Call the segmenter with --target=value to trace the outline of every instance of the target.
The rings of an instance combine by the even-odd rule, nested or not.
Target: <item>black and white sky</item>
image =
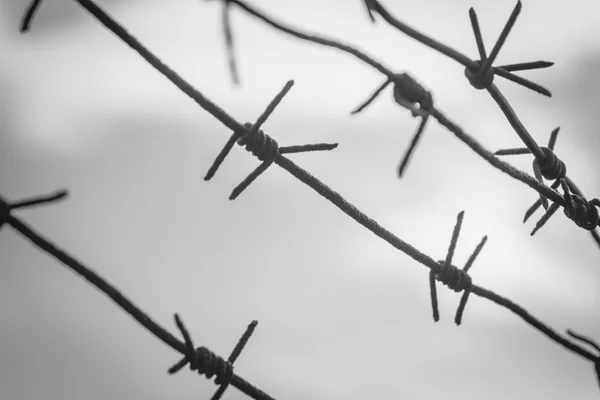
[[[44,0],[29,34],[19,35],[18,26],[29,1],[0,0],[0,193],[11,200],[68,187],[71,197],[61,204],[18,213],[27,223],[113,283],[153,318],[176,334],[172,313],[180,313],[196,342],[226,357],[251,319],[260,321],[254,335],[236,363],[236,373],[278,399],[532,399],[597,398],[598,386],[591,364],[554,343],[503,308],[472,295],[460,328],[452,321],[460,296],[439,285],[441,322],[432,323],[427,269],[370,233],[282,169],[273,166],[232,203],[228,194],[257,164],[257,160],[237,146],[210,183],[201,179],[231,132],[182,93],[72,0]],[[568,328],[600,340],[600,253],[591,238],[559,213],[532,239],[533,220],[523,225],[522,214],[536,198],[536,192],[488,165],[441,126],[431,122],[402,181],[394,173],[418,121],[393,103],[389,90],[359,116],[348,114],[384,80],[380,74],[346,54],[285,36],[232,7],[232,18],[242,86],[233,86],[228,72],[217,3],[200,1],[104,1],[97,3],[194,86],[241,122],[254,121],[287,80],[295,79],[295,85],[263,128],[282,145],[338,141],[336,151],[289,156],[402,239],[436,259],[444,258],[458,211],[465,210],[465,218],[454,261],[461,266],[484,234],[490,239],[471,271],[474,282],[514,300],[561,333]],[[215,385],[185,370],[173,377],[165,372],[180,356],[146,331],[88,283],[5,227],[0,241],[0,399],[198,399],[212,395]],[[554,97],[546,98],[498,78],[497,82],[536,141],[545,145],[553,128],[561,126],[556,150],[587,197],[600,197],[598,149],[600,29],[595,1],[525,0],[518,20],[497,60],[501,64],[542,59],[556,62],[550,69],[520,73],[550,89]],[[372,26],[360,0],[252,0],[253,5],[294,26],[353,44],[398,72],[408,72],[434,93],[435,105],[490,150],[520,146],[520,141],[488,93],[471,89],[459,65],[379,22]],[[489,50],[515,4],[511,1],[387,0],[388,9],[415,28],[475,58],[476,48],[468,18],[469,6],[476,8]],[[532,174],[530,156],[515,156],[510,162]],[[230,387],[226,399],[246,398]]]

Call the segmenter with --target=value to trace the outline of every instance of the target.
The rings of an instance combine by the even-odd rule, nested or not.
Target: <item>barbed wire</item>
[[[350,114],[359,113],[374,100],[389,84],[394,83],[394,100],[401,106],[410,110],[413,116],[421,116],[422,120],[398,168],[398,175],[402,176],[410,158],[422,135],[428,116],[432,116],[492,165],[538,191],[541,203],[536,203],[527,211],[525,220],[542,205],[546,211],[530,234],[535,234],[555,212],[557,207],[562,206],[567,217],[580,227],[589,231],[596,244],[600,247],[600,236],[595,229],[600,222],[596,208],[598,200],[587,201],[581,190],[577,186],[566,174],[566,166],[549,147],[540,147],[522,123],[508,101],[493,81],[497,75],[547,96],[551,95],[548,90],[537,84],[511,73],[517,71],[546,68],[552,66],[552,62],[538,61],[492,66],[514,23],[521,10],[520,0],[514,9],[489,56],[486,53],[477,16],[473,8],[468,11],[481,60],[472,60],[458,51],[447,46],[415,30],[392,16],[381,4],[378,0],[364,0],[371,18],[375,21],[374,14],[378,14],[392,26],[423,44],[453,59],[465,67],[465,75],[474,88],[487,90],[498,105],[515,131],[535,158],[533,163],[535,178],[541,185],[534,185],[529,176],[515,173],[506,164],[502,164],[480,145],[469,137],[455,124],[434,107],[431,93],[423,88],[416,80],[406,73],[397,74],[361,50],[339,41],[304,32],[278,21],[242,0],[220,0],[237,6],[250,15],[276,29],[299,39],[340,50],[353,55],[370,66],[387,76],[387,80],[377,89],[372,96]],[[576,201],[567,201],[565,196],[556,191],[560,184],[563,178]],[[543,178],[554,182],[550,188],[544,185]],[[550,210],[547,199],[553,200],[555,206]],[[497,151],[494,155],[503,155]],[[228,54],[232,57],[231,48]]]
[[[257,321],[253,321],[234,349],[227,362],[204,347],[195,349],[189,345],[191,341],[189,335],[180,322],[179,317],[175,313],[176,323],[184,338],[185,342],[179,340],[150,317],[110,283],[90,268],[86,266],[42,236],[12,214],[13,210],[21,209],[55,202],[65,198],[67,194],[66,189],[47,196],[39,196],[11,203],[0,196],[0,230],[5,224],[10,226],[39,248],[52,256],[78,274],[108,296],[121,308],[164,343],[184,355],[185,363],[190,362],[190,369],[195,370],[209,378],[216,375],[215,383],[221,385],[212,400],[218,400],[227,386],[230,384],[254,399],[269,400],[274,399],[239,376],[233,373],[233,363],[237,358],[257,325]],[[175,373],[185,365],[182,360],[170,369],[168,373]]]
[[[316,150],[332,150],[337,144],[321,144],[280,148],[276,141],[259,129],[292,86],[291,80],[268,106],[255,124],[241,124],[192,86],[151,52],[91,0],[74,0],[181,90],[234,133],[209,171],[213,175],[236,141],[264,163],[241,184],[247,183],[231,195],[240,192],[271,164],[276,164],[310,187],[364,227],[394,247],[430,269],[430,287],[434,319],[438,319],[435,279],[457,292],[464,292],[457,311],[455,322],[460,325],[467,299],[470,293],[491,301],[509,310],[520,317],[528,324],[562,346],[588,360],[593,362],[600,382],[600,354],[596,355],[580,345],[559,334],[516,303],[490,290],[474,284],[467,273],[486,241],[486,236],[477,247],[462,270],[452,265],[452,259],[462,225],[464,212],[459,213],[445,261],[436,261],[393,234],[354,206],[325,184],[282,154]],[[233,373],[232,365],[252,330],[250,326],[227,361],[217,356],[205,347],[194,348],[191,338],[177,315],[174,320],[184,339],[183,343],[155,322],[107,281],[99,275],[34,231],[12,214],[13,210],[58,201],[66,196],[66,190],[50,196],[44,196],[11,203],[0,197],[0,226],[8,224],[42,250],[53,256],[107,295],[155,336],[185,356],[168,371],[173,374],[189,362],[191,369],[209,377],[216,376],[216,383],[222,385],[214,398],[229,384],[255,399],[272,399],[268,395]],[[425,110],[495,167],[527,184],[556,203],[563,205],[574,200],[564,199],[556,192],[525,173],[501,161],[435,108]],[[32,18],[40,4],[40,0],[34,0],[22,22],[22,31],[29,29]],[[588,339],[568,331],[568,335],[598,350],[598,346]],[[412,88],[410,80],[393,80],[396,86]],[[401,97],[411,103],[410,93],[400,92]],[[390,72],[387,78],[400,79]],[[227,0],[233,3],[242,4],[236,0]],[[422,110],[415,108],[417,114]]]

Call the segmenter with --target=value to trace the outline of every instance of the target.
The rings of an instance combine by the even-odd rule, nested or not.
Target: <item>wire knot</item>
[[[598,210],[596,207],[598,204],[595,200],[589,201],[577,194],[565,193],[566,204],[564,208],[564,214],[577,225],[582,228],[590,231],[595,229],[599,222],[599,215]]]
[[[444,265],[445,261],[440,259],[438,262],[441,268],[436,271],[432,271],[434,278],[452,290],[458,293],[464,290],[469,290],[472,285],[472,280],[466,271],[453,265]]]
[[[468,273],[478,255],[487,241],[487,236],[484,236],[469,258],[462,270],[451,264],[452,260],[461,228],[464,215],[464,210],[457,215],[457,221],[454,228],[449,248],[445,259],[437,262],[439,268],[431,269],[429,275],[429,279],[431,302],[433,313],[433,318],[435,322],[439,322],[439,315],[436,283],[436,279],[455,292],[464,292],[458,306],[455,317],[455,323],[459,326],[462,322],[462,318],[472,287],[472,280]]]
[[[407,101],[413,105],[418,104],[420,109],[424,111],[428,114],[433,110],[433,98],[431,92],[427,90],[407,73],[395,74],[393,92],[395,101],[399,104],[404,106]],[[413,116],[417,116],[419,113],[413,109],[411,109]]]
[[[543,177],[548,180],[552,180],[561,179],[566,176],[566,166],[564,162],[558,158],[554,152],[550,148],[546,147],[541,147],[541,149],[544,153],[547,156],[541,160],[536,158],[533,162],[538,166]]]
[[[190,370],[197,371],[200,375],[204,375],[209,379],[216,375],[215,383],[218,385],[230,383],[233,376],[233,366],[231,363],[215,354],[210,350],[203,346],[191,350],[191,353],[185,356],[185,358],[190,364]]]
[[[493,82],[495,74],[494,68],[490,66],[482,69],[482,61],[480,60],[475,62],[479,68],[473,69],[466,67],[464,73],[469,82],[474,88],[479,90],[483,89],[487,89]]]
[[[258,322],[253,320],[227,360],[220,357],[207,348],[203,346],[195,348],[189,333],[185,327],[179,316],[175,313],[175,322],[184,339],[185,345],[184,357],[168,370],[169,374],[174,374],[183,368],[186,364],[190,363],[190,370],[197,371],[200,375],[204,375],[209,379],[216,375],[215,384],[221,385],[210,400],[219,400],[222,395],[234,378],[233,368],[233,364],[243,349],[253,332]]]
[[[253,125],[250,123],[245,123],[244,126],[245,129],[243,133],[238,133],[239,137],[237,141],[238,145],[245,146],[246,150],[250,152],[261,161],[273,162],[280,153],[279,150],[279,146],[275,139],[264,133],[264,131],[260,129],[252,129]]]

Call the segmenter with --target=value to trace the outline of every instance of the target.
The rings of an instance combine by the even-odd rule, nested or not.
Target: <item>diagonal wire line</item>
[[[428,268],[438,270],[439,264],[433,259],[399,238],[359,210],[340,195],[315,177],[282,155],[275,163],[311,188],[361,225],[394,247]],[[96,18],[101,23],[141,55],[144,59],[202,107],[231,130],[242,130],[243,126],[223,110],[195,89],[155,56],[116,22],[90,0],[75,0]],[[118,297],[131,310],[139,310],[131,302],[117,292],[109,283],[39,235],[13,216],[9,215],[8,223],[43,250],[51,254],[85,278],[95,286],[113,298]],[[562,336],[514,302],[487,289],[474,285],[471,290],[473,294],[489,300],[509,310],[519,316],[527,323],[560,345],[589,360],[593,361],[598,358],[585,349]],[[147,317],[139,315],[136,319],[163,341],[182,353],[186,351],[185,344],[179,341]],[[241,384],[240,378],[232,380],[232,385],[243,391],[249,388]],[[453,124],[437,111],[436,119],[444,121],[449,127]],[[471,137],[471,147],[480,147]],[[456,132],[462,132],[461,128],[455,127]],[[493,159],[500,161],[488,152]],[[267,395],[255,389],[263,395]]]
[[[545,185],[539,183],[536,179],[501,160],[496,157],[482,146],[459,127],[442,114],[439,110],[435,110],[432,114],[438,121],[442,125],[454,133],[457,138],[464,142],[493,166],[501,170],[516,179],[524,183],[545,196],[562,205],[564,202],[560,196]],[[276,21],[271,17],[266,16],[264,13],[239,0],[229,0],[231,4],[235,4],[253,16],[273,27],[283,32],[303,40],[335,48],[356,56],[359,59],[376,68],[390,78],[390,82],[385,81],[371,97],[375,96],[389,84],[397,76],[392,71],[378,62],[374,61],[372,57],[367,55],[362,51],[348,45],[339,43],[330,39],[325,39],[317,35],[304,33]],[[355,110],[354,113],[360,110]]]
[[[301,39],[339,49],[354,55],[380,71],[393,81],[393,75],[391,71],[362,52],[346,44],[342,44],[330,39],[325,39],[316,35],[304,33],[278,22],[240,0],[227,0],[232,4],[236,5],[256,18],[281,31]],[[376,0],[367,0],[370,9],[381,15],[387,22],[408,35],[428,46],[437,50],[467,67],[478,67],[476,63],[457,51],[417,31],[396,19]],[[546,155],[522,123],[507,100],[496,86],[492,83],[487,90],[496,102],[514,130],[536,158],[541,161],[546,159]],[[528,185],[541,194],[564,207],[565,203],[561,196],[544,185],[539,186],[520,174],[515,174],[504,164],[499,164],[486,155],[485,159],[497,168]],[[454,131],[450,126],[460,129],[445,117],[441,119],[450,124],[446,125],[441,121],[437,120],[462,140],[466,134]],[[469,140],[467,144],[480,155],[488,151],[483,148],[479,144]],[[543,61],[525,64],[536,67],[544,68],[553,64]],[[596,244],[600,247],[600,236],[595,229],[589,232]],[[353,114],[370,103],[373,99],[386,85],[387,81],[374,95]],[[513,76],[509,79],[527,84],[522,78]],[[575,193],[585,199],[580,189],[574,189]],[[499,69],[499,75],[506,76],[506,71]],[[567,177],[567,182],[575,187],[574,182]],[[474,149],[473,144],[480,149]],[[519,63],[515,67],[519,69]]]

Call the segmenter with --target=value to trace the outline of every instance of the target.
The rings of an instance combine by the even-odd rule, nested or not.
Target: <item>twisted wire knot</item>
[[[244,146],[246,150],[250,152],[261,161],[274,161],[276,157],[280,154],[279,150],[279,146],[275,139],[266,134],[261,129],[255,130],[252,129],[253,125],[250,123],[244,123],[245,132],[241,133],[237,141],[239,145]]]
[[[200,375],[204,375],[209,379],[216,375],[215,383],[218,385],[230,383],[233,376],[233,365],[228,361],[215,354],[210,350],[203,346],[202,346],[195,349],[195,350],[191,355],[187,355],[186,358],[190,365],[190,370],[197,371]]]
[[[469,291],[472,285],[472,280],[466,271],[453,265],[444,265],[444,261],[441,260],[437,263],[442,267],[437,271],[433,272],[434,278],[452,290],[458,293],[464,290]]]
[[[481,68],[482,64],[481,60],[475,62],[478,66],[477,70],[466,67],[464,73],[470,84],[475,88],[480,90],[483,89],[487,89],[493,82],[495,74],[493,67]]]
[[[418,103],[421,109],[428,112],[431,112],[433,108],[433,98],[431,92],[427,90],[413,78],[405,72],[400,74],[396,74],[394,81],[394,87],[393,92],[395,101],[402,105],[406,101],[413,103]],[[413,116],[417,115],[413,110]]]
[[[588,201],[577,194],[565,193],[566,204],[564,208],[564,214],[577,225],[582,228],[590,231],[595,229],[599,222],[599,216],[598,209],[595,207],[600,203],[595,199]]]
[[[554,152],[550,148],[546,147],[541,147],[541,150],[545,153],[546,157],[540,160],[536,158],[533,162],[538,166],[543,177],[548,180],[552,180],[561,179],[566,176],[566,166],[564,162],[558,158]]]

